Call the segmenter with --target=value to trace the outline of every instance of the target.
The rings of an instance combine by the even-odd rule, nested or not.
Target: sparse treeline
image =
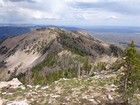
[[[93,73],[98,72],[99,72],[103,70],[106,70],[106,65],[108,64],[104,62],[100,62],[95,65],[93,64],[93,60],[92,60],[88,57],[79,55],[72,53],[72,55],[70,55],[64,54],[63,57],[59,58],[58,55],[59,51],[58,51],[51,53],[47,55],[46,59],[45,59],[39,64],[34,67],[30,70],[23,74],[18,75],[19,80],[23,83],[26,84],[35,84],[33,85],[42,84],[46,84],[51,83],[55,81],[60,79],[61,78],[74,78],[88,76],[94,76],[95,74]]]
[[[24,74],[21,74],[18,76],[19,80],[26,84],[35,84],[33,85],[42,84],[46,84],[51,83],[55,81],[60,79],[61,78],[74,78],[81,77],[86,75],[88,76],[91,71],[92,67],[90,59],[87,57],[79,56],[81,55],[72,54],[72,56],[70,55],[64,54],[61,58],[61,59],[59,58],[58,53],[62,52],[57,51],[52,53],[51,53],[47,55],[46,59],[36,66],[34,67],[30,70]],[[90,74],[93,75],[93,73]]]

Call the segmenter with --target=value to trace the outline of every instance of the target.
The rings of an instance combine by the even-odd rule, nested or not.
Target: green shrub
[[[85,74],[89,74],[89,73],[91,70],[92,66],[89,61],[90,60],[86,59],[83,64],[83,65],[82,69],[87,73]]]
[[[110,69],[115,70],[115,71],[121,68],[123,65],[121,61],[117,61],[112,64]]]
[[[98,62],[96,66],[94,66],[94,70],[97,72],[99,72],[103,70],[106,70],[107,63],[105,62],[99,62],[99,64]]]

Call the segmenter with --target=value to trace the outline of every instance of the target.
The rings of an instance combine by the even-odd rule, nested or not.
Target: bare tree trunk
[[[123,98],[124,102],[124,103],[128,104],[128,97],[126,96],[127,94],[128,85],[128,81],[129,75],[131,71],[131,67],[132,66],[128,65],[127,69],[129,70],[127,70],[125,75],[126,75],[124,83],[124,91],[123,96],[124,100]]]
[[[89,73],[89,76],[91,76],[93,71],[94,67],[92,67]]]
[[[95,58],[94,62],[93,60],[93,65],[89,73],[89,76],[91,76],[94,69],[94,68],[96,61],[97,58]]]
[[[126,102],[128,100],[126,96],[127,90],[128,77],[128,74],[126,74],[126,77],[124,83],[124,91],[123,96],[124,100],[123,98],[124,102]]]

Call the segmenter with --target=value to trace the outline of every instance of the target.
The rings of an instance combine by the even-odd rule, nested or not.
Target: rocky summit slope
[[[77,78],[69,79],[63,78],[59,80],[54,82],[50,85],[42,86],[39,85],[35,86],[27,85],[25,86],[20,83],[17,79],[13,79],[13,80],[8,82],[4,82],[0,83],[1,87],[0,90],[1,91],[0,95],[1,97],[0,102],[7,105],[53,105],[106,105],[109,103],[114,103],[115,101],[117,102],[122,99],[119,99],[119,95],[115,92],[116,87],[113,83],[113,81],[116,76],[116,75],[112,73],[113,74],[97,75],[99,76],[81,78]],[[15,84],[12,83],[14,82]]]
[[[49,85],[38,85],[34,86],[30,85],[24,85],[16,79],[14,79],[8,82],[0,82],[1,87],[0,88],[0,105],[125,105],[123,104],[122,103],[122,98],[120,98],[120,95],[116,92],[117,86],[113,84],[116,77],[119,72],[113,72],[111,71],[107,72],[105,71],[93,77],[75,78],[72,79],[62,78],[60,80],[56,81]],[[138,98],[136,100],[135,98],[131,101],[132,105],[139,105],[140,103],[140,93],[138,93],[134,95]]]
[[[108,62],[110,63],[116,61],[118,55],[123,51],[121,47],[113,44],[106,43],[92,37],[87,33],[86,33],[79,31],[68,31],[63,29],[57,28],[43,28],[41,29],[37,29],[30,32],[29,33],[14,37],[9,38],[5,40],[0,43],[0,80],[9,80],[17,76],[19,77],[23,77],[22,80],[27,80],[23,82],[25,82],[38,84],[39,82],[32,78],[39,76],[37,77],[41,79],[43,78],[47,78],[52,72],[57,71],[61,71],[76,70],[71,72],[76,72],[79,66],[76,65],[80,64],[78,65],[83,65],[85,61],[86,58],[92,66],[98,64],[98,62]],[[41,83],[43,82],[42,80]]]

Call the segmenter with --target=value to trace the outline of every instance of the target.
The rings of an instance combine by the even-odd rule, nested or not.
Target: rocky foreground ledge
[[[121,99],[120,99],[118,94],[115,91],[116,87],[113,83],[114,79],[115,79],[116,75],[112,73],[113,74],[97,75],[99,76],[81,78],[77,78],[69,79],[63,78],[55,82],[48,86],[49,85],[39,86],[41,85],[34,86],[28,85],[24,85],[19,81],[16,78],[8,82],[0,82],[0,105],[115,105],[112,103],[117,102],[121,102]],[[134,105],[138,105],[136,104],[134,103]],[[108,104],[111,103],[113,104]]]

